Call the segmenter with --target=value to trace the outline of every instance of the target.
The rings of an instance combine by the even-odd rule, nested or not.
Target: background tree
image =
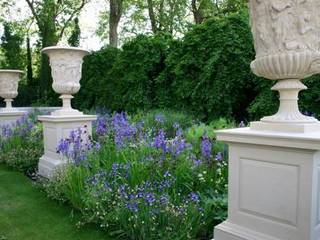
[[[5,22],[3,25],[4,27],[4,33],[2,37],[1,38],[1,47],[4,55],[5,61],[5,62],[1,64],[3,66],[7,68],[16,69],[24,69],[24,57],[22,52],[23,36],[21,31],[14,31],[14,29],[19,29],[17,25],[18,24]]]
[[[33,80],[33,76],[32,59],[32,50],[30,44],[30,38],[28,35],[26,39],[27,55],[27,77],[28,85],[32,86],[34,82]]]
[[[210,0],[191,0],[191,10],[193,15],[194,21],[195,24],[199,24],[203,23],[203,21],[213,15],[214,9],[214,5],[212,1]]]
[[[226,14],[238,12],[243,10],[244,9],[248,8],[248,1],[246,0],[224,0],[222,1],[220,0],[218,4],[220,9],[221,13]]]
[[[172,35],[176,32],[182,32],[185,27],[186,21],[186,17],[188,2],[187,0],[147,0],[147,4],[148,14],[150,21],[152,32],[155,34],[162,32],[168,33]]]
[[[124,1],[122,0],[108,0],[109,2],[110,9],[109,26],[109,44],[114,47],[117,47],[118,45],[118,28],[121,17],[123,13],[123,8]]]
[[[81,31],[79,24],[79,20],[80,19],[76,18],[74,19],[74,23],[72,27],[71,35],[68,40],[68,43],[70,46],[77,47],[80,45]]]

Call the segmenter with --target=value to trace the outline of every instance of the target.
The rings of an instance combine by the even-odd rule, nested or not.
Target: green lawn
[[[79,217],[77,214],[72,214],[72,209],[69,207],[50,200],[46,197],[44,193],[40,192],[39,189],[35,188],[30,180],[22,174],[8,170],[6,167],[0,165],[0,240],[75,240],[91,240],[109,239],[105,232],[99,231],[97,227],[93,226],[88,226],[77,230],[75,225]]]

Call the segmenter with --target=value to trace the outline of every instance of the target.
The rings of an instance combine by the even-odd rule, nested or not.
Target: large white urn
[[[250,65],[255,74],[277,82],[272,89],[280,92],[280,106],[278,111],[275,115],[262,118],[259,122],[251,122],[250,128],[241,128],[217,131],[217,140],[223,141],[229,145],[228,152],[228,216],[227,220],[215,227],[214,236],[215,240],[320,240],[320,122],[314,118],[306,116],[300,113],[298,106],[298,92],[306,88],[300,80],[320,72],[320,0],[250,0],[251,23],[256,53],[256,58]]]
[[[299,126],[303,125],[318,124],[317,119],[303,115],[299,110],[298,105],[298,95],[301,90],[308,89],[301,81],[301,80],[314,74],[320,73],[320,14],[319,10],[320,6],[320,1],[316,0],[250,0],[250,10],[252,30],[256,54],[256,58],[251,64],[252,71],[257,75],[272,80],[277,80],[276,85],[271,89],[279,91],[280,95],[280,106],[278,111],[275,115],[262,118],[259,124],[253,123],[252,128],[257,128],[271,124],[271,128],[282,130],[289,129],[294,125]]]
[[[79,48],[71,47],[64,47],[55,46],[51,47],[43,48],[42,52],[48,55],[50,59],[50,63],[53,81],[52,87],[56,93],[61,94],[60,98],[62,99],[63,103],[62,109],[56,111],[51,114],[53,115],[59,116],[74,115],[82,115],[82,113],[72,108],[71,103],[72,95],[76,94],[80,89],[80,82],[82,69],[83,59],[89,52],[85,50]]]
[[[55,92],[62,95],[59,97],[63,100],[63,104],[62,108],[46,116],[39,116],[38,119],[43,123],[44,141],[44,154],[40,159],[38,167],[40,175],[45,177],[50,178],[54,175],[57,169],[65,165],[68,161],[57,153],[57,147],[61,139],[68,138],[70,133],[72,130],[85,127],[88,134],[91,135],[92,131],[92,122],[98,118],[94,115],[86,115],[79,111],[72,108],[71,103],[72,95],[76,94],[80,89],[80,83],[83,60],[84,56],[88,54],[88,51],[79,48],[54,46],[45,48],[41,51],[49,56],[52,73],[53,82],[52,86]]]
[[[4,98],[4,100],[6,103],[6,107],[1,109],[0,108],[0,112],[11,112],[16,111],[12,106],[13,99],[17,97],[18,95],[18,84],[20,80],[20,75],[24,72],[17,70],[1,70],[0,68],[0,97]]]

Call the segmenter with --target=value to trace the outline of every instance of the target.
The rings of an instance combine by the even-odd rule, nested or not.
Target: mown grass
[[[100,230],[95,226],[86,226],[79,229],[75,226],[79,219],[79,214],[72,211],[70,207],[48,199],[45,194],[38,190],[27,177],[19,173],[11,171],[3,165],[0,165],[0,240],[42,240],[46,239],[55,240],[91,240],[110,239],[105,232]]]

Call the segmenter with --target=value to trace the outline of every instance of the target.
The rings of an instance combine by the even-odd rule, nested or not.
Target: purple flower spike
[[[202,137],[201,146],[201,150],[202,156],[206,159],[210,159],[212,156],[212,144],[209,138],[209,137],[206,136],[208,135],[203,135]]]

